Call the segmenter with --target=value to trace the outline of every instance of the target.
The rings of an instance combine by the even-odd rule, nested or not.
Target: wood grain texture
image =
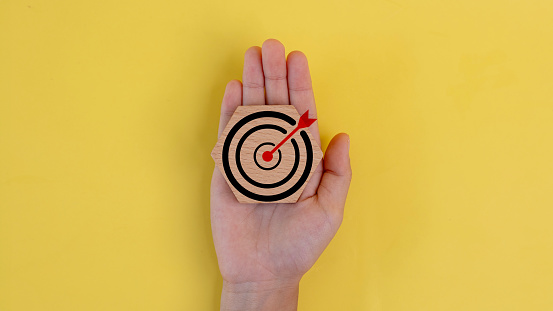
[[[273,157],[270,161],[266,161],[262,158],[263,152],[270,151],[290,133],[296,128],[300,115],[292,105],[261,105],[257,106],[239,106],[235,112],[219,138],[211,154],[218,168],[222,173],[238,201],[244,203],[296,203],[306,185],[324,155],[319,146],[307,128],[300,129],[291,136],[278,150],[273,153]]]

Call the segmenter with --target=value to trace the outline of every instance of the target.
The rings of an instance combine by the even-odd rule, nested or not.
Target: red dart
[[[299,129],[308,127],[318,119],[310,119],[308,116],[309,111],[308,109],[300,118],[297,127],[288,134],[280,143],[275,146],[273,150],[264,152],[262,155],[263,160],[267,162],[271,161],[273,157],[273,153],[277,151],[282,145],[296,133]]]

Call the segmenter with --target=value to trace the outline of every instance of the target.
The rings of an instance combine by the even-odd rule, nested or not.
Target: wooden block
[[[293,105],[260,105],[258,106],[239,106],[229,121],[211,154],[218,168],[222,173],[239,202],[246,203],[296,203],[306,185],[322,158],[323,154],[319,146],[307,128],[316,120],[308,118],[308,111],[301,117]]]

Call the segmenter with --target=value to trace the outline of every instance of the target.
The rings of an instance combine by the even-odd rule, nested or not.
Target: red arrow
[[[309,111],[308,109],[300,118],[297,127],[288,134],[280,143],[275,146],[273,150],[264,152],[262,156],[263,160],[267,162],[271,161],[273,157],[273,153],[277,151],[284,143],[296,133],[299,129],[308,127],[309,126],[317,120],[318,119],[310,119],[308,116]]]

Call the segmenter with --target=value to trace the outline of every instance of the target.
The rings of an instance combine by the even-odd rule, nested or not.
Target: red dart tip
[[[308,116],[309,110],[307,110],[300,118],[298,123],[298,128],[302,128],[310,126],[313,123],[318,119],[314,118],[316,119],[310,119]]]

